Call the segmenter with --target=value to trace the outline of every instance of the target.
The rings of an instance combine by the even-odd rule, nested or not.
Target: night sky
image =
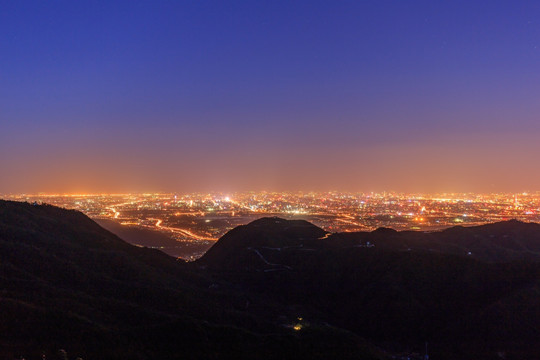
[[[309,190],[451,192],[540,191],[540,2],[536,1],[158,1],[5,1],[0,2],[0,193],[37,192],[71,192]]]

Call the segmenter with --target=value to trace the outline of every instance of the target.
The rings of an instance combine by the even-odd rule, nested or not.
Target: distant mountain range
[[[190,263],[179,261],[157,250],[132,246],[105,230],[81,213],[45,205],[0,201],[0,358],[63,358],[65,349],[69,358],[100,359],[360,359],[422,359],[427,345],[430,359],[533,359],[540,353],[540,225],[510,221],[468,228],[456,227],[436,232],[399,232],[384,228],[371,232],[331,234],[306,221],[263,218],[229,231],[198,261]]]

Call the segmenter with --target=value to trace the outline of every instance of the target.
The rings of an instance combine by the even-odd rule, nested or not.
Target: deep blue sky
[[[507,191],[540,190],[540,19],[539,1],[309,1],[1,1],[0,7],[0,193],[19,192],[253,190],[288,190]]]

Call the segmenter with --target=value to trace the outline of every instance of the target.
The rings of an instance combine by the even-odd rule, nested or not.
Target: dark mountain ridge
[[[246,291],[298,308],[316,318],[338,327],[352,331],[386,348],[416,349],[419,344],[429,341],[437,358],[462,359],[489,359],[501,352],[507,358],[523,358],[539,350],[540,298],[540,224],[511,221],[466,228],[457,227],[435,232],[400,232],[384,228],[369,232],[329,234],[311,225],[305,233],[297,230],[292,241],[289,231],[295,224],[283,219],[268,218],[233,230],[227,234],[196,263],[240,286]]]
[[[420,358],[425,342],[429,342],[431,359],[530,359],[540,352],[540,262],[537,256],[540,232],[539,225],[512,221],[469,228],[458,227],[432,233],[404,232],[382,229],[367,233],[329,233],[305,221],[290,221],[277,218],[264,218],[232,230],[221,238],[201,259],[193,263],[184,263],[155,250],[131,246],[102,228],[79,212],[0,200],[0,358],[13,359],[16,354],[38,359],[44,352],[49,358],[60,348],[86,359],[153,359],[160,358],[251,359],[255,352],[260,359],[318,359],[329,358],[352,359]]]
[[[281,313],[277,306],[262,299],[249,299],[244,292],[232,288],[218,278],[193,269],[187,264],[156,250],[132,246],[100,227],[81,213],[45,205],[0,201],[0,359],[24,358],[29,359],[54,358],[59,349],[65,349],[72,358],[80,356],[86,359],[251,359],[256,351],[260,359],[329,357],[334,351],[323,343],[321,339],[332,338],[332,345],[340,349],[341,357],[350,359],[365,358],[380,359],[376,349],[354,334],[341,329],[317,328],[298,334],[269,314]]]
[[[200,259],[200,263],[219,268],[238,268],[245,265],[260,266],[264,271],[270,268],[265,260],[279,261],[275,257],[283,257],[281,250],[318,251],[327,251],[331,249],[361,248],[392,251],[400,251],[429,252],[468,257],[487,262],[536,261],[540,261],[540,224],[522,222],[515,220],[470,227],[457,226],[440,231],[425,232],[413,231],[398,231],[386,228],[380,228],[371,232],[359,232],[329,233],[308,222],[299,220],[288,220],[272,217],[257,220],[247,225],[237,227],[226,234]]]
[[[220,238],[217,243],[208,250],[199,262],[201,263],[208,264],[213,267],[224,268],[231,266],[236,267],[241,265],[244,261],[253,265],[262,263],[265,268],[271,269],[275,267],[261,256],[260,251],[268,250],[279,251],[283,248],[292,248],[303,247],[305,243],[313,242],[317,239],[325,236],[327,232],[316,226],[304,220],[286,220],[275,217],[269,217],[256,220],[247,225],[239,226],[233,229]]]

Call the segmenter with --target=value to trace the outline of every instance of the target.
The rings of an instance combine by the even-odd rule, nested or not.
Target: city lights
[[[65,195],[56,194],[18,195],[3,195],[5,199],[49,204],[80,211],[95,219],[108,219],[120,224],[158,231],[179,242],[214,242],[232,228],[265,216],[277,216],[292,219],[305,219],[331,232],[370,231],[380,227],[387,227],[399,230],[417,230],[430,231],[456,225],[469,226],[510,219],[526,221],[540,221],[540,193],[446,194],[360,193],[326,192],[244,192],[224,195],[220,193],[166,194],[87,194]],[[195,253],[194,258],[203,254]]]

